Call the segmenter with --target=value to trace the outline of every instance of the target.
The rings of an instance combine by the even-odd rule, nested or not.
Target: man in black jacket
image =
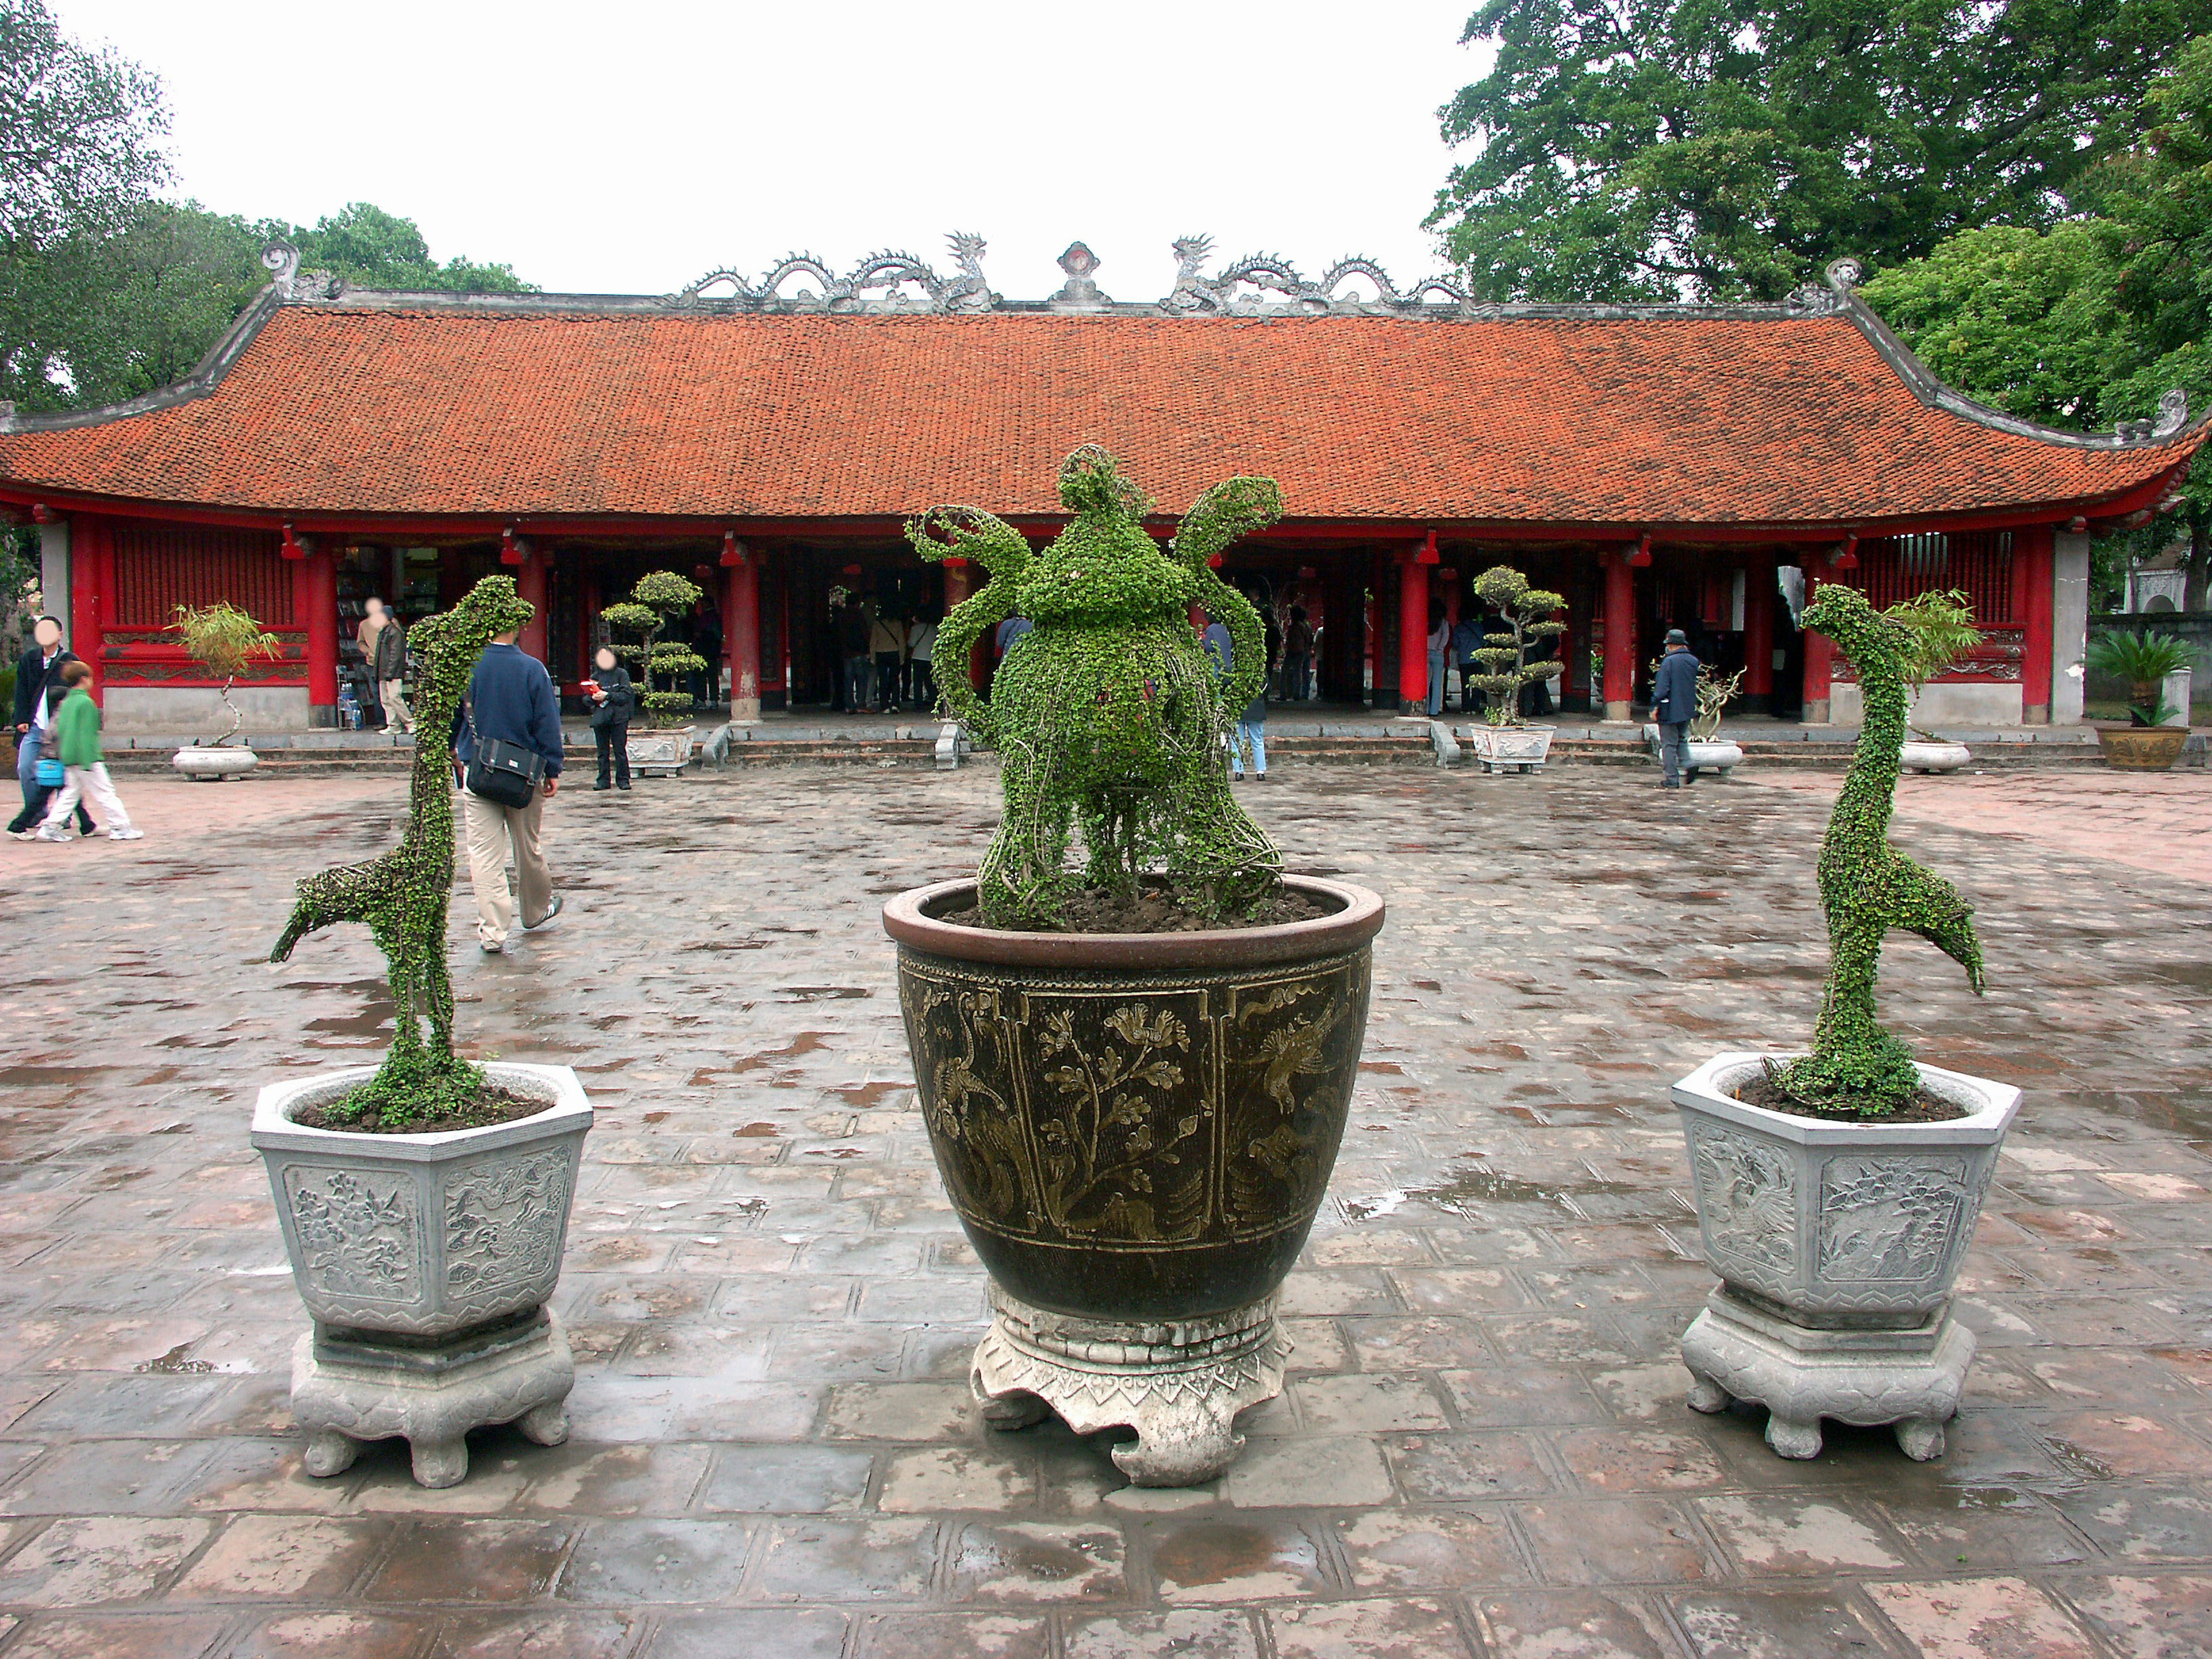
[[[544,801],[555,793],[563,757],[558,700],[544,665],[519,650],[520,621],[514,629],[495,636],[478,660],[454,738],[455,756],[465,770],[480,741],[500,740],[535,750],[544,763],[543,784],[526,806],[512,808],[462,789],[461,800],[472,889],[477,902],[480,947],[488,954],[502,953],[516,904],[505,873],[510,842],[516,867],[524,927],[532,930],[551,921],[562,908],[540,848],[539,830]]]
[[[1663,788],[1681,787],[1681,774],[1687,765],[1686,727],[1697,711],[1697,684],[1700,664],[1690,650],[1685,632],[1676,628],[1666,635],[1666,653],[1655,674],[1653,718],[1660,731]]]
[[[60,688],[63,666],[78,659],[63,645],[60,623],[52,616],[40,616],[34,625],[34,645],[19,662],[15,683],[13,716],[23,811],[7,826],[9,835],[22,835],[40,823],[52,789],[37,783],[37,764],[49,719],[50,691]],[[95,826],[80,801],[76,815],[81,834],[90,835]]]

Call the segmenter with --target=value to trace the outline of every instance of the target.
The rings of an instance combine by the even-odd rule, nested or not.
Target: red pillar
[[[519,597],[533,606],[533,615],[523,629],[519,643],[522,651],[543,662],[548,656],[548,589],[546,554],[534,545],[528,548],[520,565],[514,569]]]
[[[1753,553],[1747,566],[1744,614],[1745,688],[1753,707],[1762,712],[1771,712],[1773,684],[1772,657],[1774,633],[1774,605],[1778,593],[1776,562],[1771,556]]]
[[[1409,556],[1400,568],[1399,692],[1401,712],[1426,713],[1429,567]]]
[[[971,568],[964,563],[957,566],[947,564],[943,568],[944,595],[943,608],[946,615],[972,595]],[[985,640],[979,640],[969,653],[968,673],[970,688],[980,690],[987,683],[988,665]],[[942,685],[946,666],[941,662],[934,662],[932,669]]]
[[[760,718],[760,604],[758,555],[749,548],[738,548],[738,562],[727,569],[724,615],[724,636],[731,679],[731,714],[733,721],[755,721]]]
[[[304,595],[308,674],[309,724],[314,726],[334,726],[337,722],[337,623],[334,555],[319,537],[317,544],[300,563]]]
[[[2024,723],[2049,724],[2051,718],[2054,630],[2054,527],[2044,523],[2014,532],[2014,559],[2022,568],[2023,603],[2019,613],[2024,629],[2021,679]]]
[[[104,692],[104,664],[103,592],[112,585],[112,545],[106,520],[81,516],[71,522],[71,564],[68,648],[94,668],[93,695],[99,698]]]
[[[1605,554],[1604,606],[1603,718],[1607,721],[1626,721],[1631,719],[1635,667],[1633,572],[1624,552],[1614,550]]]
[[[1803,677],[1802,721],[1808,724],[1826,724],[1831,720],[1830,691],[1832,678],[1832,644],[1826,636],[1808,629],[1803,636]],[[1802,554],[1806,601],[1808,606],[1820,581],[1827,578],[1828,568],[1824,552],[1807,548]]]

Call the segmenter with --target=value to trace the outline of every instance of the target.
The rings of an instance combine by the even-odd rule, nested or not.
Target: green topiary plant
[[[641,636],[638,644],[615,646],[617,652],[636,664],[641,704],[647,711],[650,726],[663,727],[692,709],[696,702],[689,692],[679,689],[685,676],[706,671],[707,663],[682,641],[661,641],[659,635],[672,617],[689,612],[700,601],[703,590],[695,582],[669,571],[646,574],[634,586],[629,601],[605,607],[601,617],[611,627],[635,632]],[[659,688],[662,678],[672,683],[666,690]]]
[[[1528,662],[1528,653],[1537,642],[1564,634],[1566,626],[1552,614],[1565,609],[1565,598],[1556,592],[1531,587],[1522,574],[1501,564],[1476,577],[1473,589],[1479,601],[1499,615],[1504,628],[1484,635],[1485,644],[1471,653],[1484,672],[1470,678],[1469,683],[1485,692],[1487,720],[1492,726],[1523,725],[1519,695],[1524,686],[1551,677],[1557,666],[1552,661]]]
[[[452,762],[442,736],[451,731],[477,659],[493,636],[523,626],[534,610],[519,598],[511,575],[482,579],[451,611],[421,619],[409,629],[408,639],[421,671],[415,708],[420,734],[411,769],[408,823],[398,847],[375,860],[320,872],[296,883],[295,908],[270,960],[284,962],[301,936],[342,921],[365,923],[387,961],[389,988],[396,1007],[394,1043],[375,1077],[325,1110],[330,1121],[394,1132],[472,1108],[484,1085],[481,1072],[452,1051],[453,999],[445,958],[448,907],[454,866]]]
[[[2177,636],[2152,632],[2137,635],[2118,631],[2102,632],[2088,649],[2088,665],[2096,672],[2123,680],[2129,685],[2130,726],[2155,727],[2172,718],[2176,712],[2165,699],[2164,683],[2167,677],[2192,664],[2194,658],[2187,644]]]
[[[1830,970],[1811,1052],[1769,1072],[1780,1091],[1797,1104],[1824,1112],[1846,1109],[1870,1117],[1893,1112],[1917,1097],[1920,1080],[1908,1049],[1877,1023],[1874,997],[1880,953],[1887,932],[1899,927],[1918,933],[1963,965],[1977,995],[1984,989],[1982,957],[1969,906],[1954,887],[1903,857],[1887,841],[1905,735],[1907,675],[1929,658],[1929,630],[1954,628],[1960,608],[1951,595],[1924,595],[1879,613],[1852,587],[1824,584],[1802,614],[1802,626],[1829,636],[1857,669],[1864,700],[1863,726],[1819,854],[1818,878],[1830,939]]]
[[[1165,550],[1143,527],[1152,504],[1102,448],[1081,447],[1059,469],[1059,496],[1075,518],[1039,556],[1010,526],[975,507],[936,506],[908,525],[908,540],[927,559],[959,556],[984,568],[990,580],[945,618],[937,638],[937,660],[960,665],[985,631],[1017,612],[1035,624],[1000,664],[987,706],[957,671],[944,676],[941,699],[981,744],[1001,752],[1004,817],[978,872],[979,908],[992,927],[1051,928],[1079,887],[1133,898],[1144,874],[1163,871],[1203,915],[1248,916],[1278,889],[1282,861],[1273,845],[1230,794],[1221,748],[1233,715],[1258,693],[1266,674],[1262,622],[1250,602],[1217,576],[1207,562],[1236,538],[1280,516],[1280,494],[1269,478],[1233,477],[1203,492]],[[1231,630],[1232,672],[1219,678],[1189,625],[1194,603]],[[1077,828],[1088,859],[1079,876],[1068,864]]]
[[[211,678],[222,678],[221,702],[230,714],[230,726],[211,745],[219,747],[240,730],[243,716],[228,696],[236,678],[257,658],[273,659],[280,655],[281,642],[246,611],[222,600],[203,609],[176,605],[172,629],[179,633],[185,653]]]

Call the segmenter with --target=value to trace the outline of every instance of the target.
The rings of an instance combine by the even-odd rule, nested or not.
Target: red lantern
[[[1217,550],[1207,557],[1206,562],[1209,568],[1218,569],[1225,565],[1225,556]]]
[[[1432,566],[1438,564],[1440,558],[1436,533],[1432,529],[1427,534],[1425,543],[1417,554],[1415,562],[1419,564]]]
[[[969,562],[963,557],[954,555],[948,555],[940,562],[945,569],[965,569]]]
[[[1860,562],[1856,552],[1859,537],[1854,532],[1848,535],[1832,562],[1833,568],[1841,570],[1856,569]]]
[[[283,526],[283,539],[280,551],[283,557],[289,561],[298,561],[306,558],[306,552],[295,539],[293,525],[288,521]]]
[[[42,525],[54,522],[55,516],[48,506],[43,502],[38,502],[33,505],[31,510],[31,520],[34,524]]]
[[[1628,555],[1627,562],[1630,566],[1635,568],[1646,568],[1652,565],[1651,537],[1647,532]]]
[[[725,532],[719,563],[726,568],[740,567],[745,561],[745,551],[734,536],[734,532]]]
[[[525,562],[525,547],[516,538],[511,526],[502,530],[499,557],[501,564],[507,566],[519,566]]]

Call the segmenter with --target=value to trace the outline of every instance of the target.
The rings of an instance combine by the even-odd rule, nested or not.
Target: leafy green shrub
[[[221,700],[230,714],[230,726],[214,744],[218,747],[240,730],[243,717],[228,696],[235,679],[257,658],[273,659],[280,655],[281,643],[275,635],[265,632],[249,613],[224,601],[198,609],[182,605],[174,606],[172,629],[179,633],[185,653],[210,677],[223,679]]]
[[[1953,886],[1905,859],[1887,842],[1905,736],[1908,675],[1936,672],[1928,666],[1972,620],[1958,594],[1923,594],[1879,613],[1853,588],[1829,582],[1802,613],[1803,627],[1826,635],[1844,653],[1859,673],[1865,709],[1860,738],[1821,846],[1817,872],[1830,940],[1830,969],[1811,1052],[1770,1073],[1784,1095],[1802,1106],[1880,1116],[1913,1102],[1921,1085],[1910,1051],[1876,1021],[1875,991],[1881,949],[1887,932],[1900,928],[1918,933],[1962,964],[1978,996],[1984,989],[1983,962],[1971,907]]]
[[[1477,599],[1500,616],[1503,629],[1483,635],[1485,644],[1471,653],[1482,670],[1468,682],[1485,693],[1487,721],[1494,726],[1524,724],[1520,711],[1520,692],[1524,686],[1551,677],[1559,665],[1548,659],[1530,664],[1527,653],[1537,642],[1565,633],[1566,625],[1552,616],[1565,608],[1565,599],[1559,593],[1531,587],[1523,574],[1501,564],[1477,576],[1473,587]]]
[[[2164,698],[2164,683],[2167,677],[2192,664],[2194,656],[2187,644],[2177,636],[2148,631],[2141,635],[2106,630],[2090,645],[2087,659],[2091,669],[2125,682],[2129,687],[2130,725],[2138,727],[2159,726],[2176,713]]]
[[[601,614],[611,628],[637,633],[637,643],[615,645],[616,651],[635,665],[640,702],[647,712],[650,726],[664,727],[693,709],[696,699],[680,686],[687,675],[704,672],[708,665],[686,644],[659,638],[672,618],[686,614],[701,601],[702,589],[691,580],[668,571],[646,574],[634,586],[629,601],[605,607]]]
[[[1000,751],[1004,815],[977,876],[981,915],[994,927],[1052,928],[1080,888],[1131,899],[1146,873],[1163,871],[1192,905],[1212,917],[1249,916],[1279,885],[1280,854],[1230,793],[1221,746],[1235,714],[1260,691],[1267,671],[1262,622],[1250,602],[1214,574],[1207,561],[1237,537],[1280,516],[1280,493],[1270,478],[1233,477],[1203,492],[1164,549],[1143,527],[1152,504],[1102,448],[1081,447],[1059,469],[1059,496],[1075,518],[1041,555],[994,515],[969,506],[933,507],[906,526],[908,541],[927,558],[962,557],[985,568],[990,580],[944,619],[936,646],[939,663],[962,665],[983,633],[1017,612],[1035,626],[1007,652],[984,704],[957,671],[943,676],[942,700],[981,744]],[[1201,605],[1231,631],[1232,672],[1218,677],[1188,620],[1192,605]],[[1078,831],[1086,859],[1079,874],[1069,863]]]

